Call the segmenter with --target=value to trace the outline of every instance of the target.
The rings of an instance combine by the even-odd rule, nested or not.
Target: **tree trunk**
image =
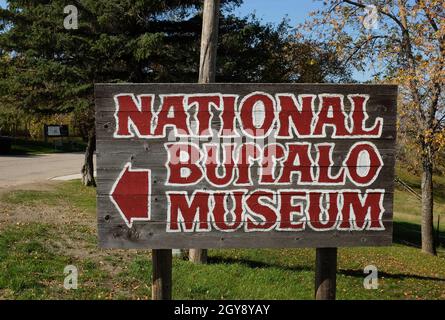
[[[204,0],[201,42],[199,74],[199,83],[208,83],[215,82],[216,68],[217,45],[218,37],[219,20],[220,0]],[[197,263],[207,263],[207,249],[190,249],[189,256],[190,261]]]
[[[425,157],[423,160],[422,185],[421,183],[422,193],[422,222],[421,226],[422,246],[422,251],[432,255],[436,255],[436,251],[434,243],[433,211],[433,165],[430,157]]]
[[[96,186],[96,185],[94,177],[94,164],[93,160],[94,154],[96,147],[96,140],[95,131],[94,129],[89,132],[88,139],[87,147],[85,153],[84,163],[81,170],[82,178],[82,183],[86,186]]]

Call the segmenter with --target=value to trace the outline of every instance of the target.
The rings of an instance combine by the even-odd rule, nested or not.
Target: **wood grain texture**
[[[152,252],[152,264],[153,268],[152,291],[152,300],[172,300],[172,251],[167,249],[153,249]]]
[[[282,247],[332,247],[389,245],[392,241],[392,219],[393,205],[396,126],[396,114],[397,86],[389,85],[372,85],[286,84],[170,84],[95,84],[96,108],[97,156],[97,193],[99,238],[100,246],[110,248],[145,248],[162,249],[179,248]],[[290,184],[284,186],[275,184],[262,185],[258,184],[258,171],[260,167],[257,163],[250,167],[253,185],[240,187],[231,184],[224,187],[214,187],[205,178],[195,185],[166,186],[167,173],[165,164],[167,160],[166,143],[184,142],[184,137],[145,139],[136,137],[115,139],[113,135],[116,129],[114,96],[121,93],[142,94],[155,94],[154,106],[159,106],[159,94],[185,94],[208,93],[236,94],[242,97],[254,91],[263,91],[273,96],[280,93],[303,94],[343,94],[346,111],[350,112],[350,105],[346,96],[350,94],[366,94],[370,96],[367,105],[368,117],[366,124],[373,124],[377,116],[383,118],[382,136],[378,138],[356,138],[336,139],[331,137],[333,131],[327,127],[327,138],[310,138],[276,139],[277,143],[284,144],[290,142],[311,142],[310,155],[314,160],[317,156],[316,143],[334,142],[332,175],[342,169],[346,155],[354,143],[365,141],[372,142],[380,152],[383,163],[377,179],[368,186],[360,187],[346,179],[344,184],[338,186],[320,185],[302,185],[295,177]],[[232,232],[224,232],[213,229],[209,232],[166,232],[167,224],[166,220],[169,203],[165,193],[169,191],[182,191],[190,195],[197,190],[226,191],[246,188],[248,195],[258,189],[268,189],[278,194],[281,189],[303,190],[329,190],[350,189],[364,191],[370,189],[380,189],[384,190],[382,222],[385,230],[344,231],[336,230],[319,232],[309,229],[299,231],[245,232],[243,228]],[[136,221],[129,229],[111,200],[110,193],[124,166],[129,163],[136,169],[151,169],[151,221]],[[212,120],[212,128],[218,131],[220,123],[217,112]],[[211,141],[202,139],[196,144],[200,146]],[[171,130],[167,129],[167,137]],[[276,171],[283,167],[277,166]],[[313,170],[318,170],[315,164]],[[319,108],[316,102],[315,109]]]
[[[337,248],[316,248],[316,259],[315,282],[315,300],[335,300],[336,296],[336,282],[337,260]]]

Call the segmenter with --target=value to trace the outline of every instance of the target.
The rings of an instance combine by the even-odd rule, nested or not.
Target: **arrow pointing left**
[[[120,173],[113,186],[110,193],[110,199],[118,210],[128,227],[131,228],[134,221],[150,221],[150,202],[151,180],[151,170],[147,169],[132,169],[130,161],[128,162]]]

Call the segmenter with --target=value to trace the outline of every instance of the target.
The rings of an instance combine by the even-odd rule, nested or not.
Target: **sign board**
[[[44,128],[44,132],[46,137],[67,137],[68,135],[68,126],[66,125],[45,125]]]
[[[389,245],[392,241],[392,226],[396,125],[397,86],[388,85],[269,84],[99,84],[95,86],[96,106],[97,158],[97,196],[99,237],[101,246],[119,248],[155,248],[304,247],[329,247]]]

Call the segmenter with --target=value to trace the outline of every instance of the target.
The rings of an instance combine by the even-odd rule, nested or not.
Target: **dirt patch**
[[[93,227],[96,222],[94,217],[93,217],[87,212],[68,206],[51,206],[42,204],[38,204],[31,206],[18,204],[0,203],[0,229],[10,224],[16,224],[37,222],[39,223],[57,225],[66,225],[67,223],[71,224],[82,225]]]
[[[35,222],[54,225],[60,225],[73,224],[94,227],[96,223],[95,216],[92,216],[90,212],[74,207],[69,203],[64,201],[57,205],[49,205],[37,201],[30,204],[18,204],[1,201],[1,197],[9,193],[17,191],[53,191],[62,182],[48,181],[43,182],[23,185],[19,186],[4,188],[0,187],[0,229],[9,224],[31,223]]]
[[[24,185],[11,186],[3,187],[5,186],[0,186],[0,196],[6,193],[8,193],[14,191],[24,190],[35,191],[49,191],[54,190],[54,188],[61,182],[57,181],[51,181],[47,180],[37,183],[26,184]]]
[[[75,207],[68,202],[62,201],[56,205],[49,205],[38,202],[30,204],[17,204],[0,201],[0,231],[10,225],[26,225],[34,223],[38,223],[51,226],[50,234],[46,235],[41,239],[46,247],[56,254],[71,257],[74,263],[87,260],[97,263],[101,269],[113,276],[125,270],[121,267],[126,265],[125,261],[129,261],[137,255],[145,255],[150,256],[150,250],[126,250],[104,249],[99,248],[97,244],[97,223],[95,213],[90,210],[85,210]],[[60,182],[48,181],[48,182],[37,184],[32,184],[10,188],[0,188],[0,197],[6,193],[16,191],[51,191],[55,189]]]
[[[145,254],[149,255],[151,253],[134,250],[101,249],[97,246],[97,242],[94,238],[96,234],[94,228],[93,230],[83,231],[71,231],[69,234],[62,231],[57,239],[50,239],[46,241],[46,246],[50,248],[53,253],[71,257],[75,265],[77,261],[83,261],[87,260],[97,263],[101,269],[113,276],[118,274],[123,271],[126,264],[122,264],[123,261],[130,261],[136,254]],[[87,234],[88,239],[84,238]]]

